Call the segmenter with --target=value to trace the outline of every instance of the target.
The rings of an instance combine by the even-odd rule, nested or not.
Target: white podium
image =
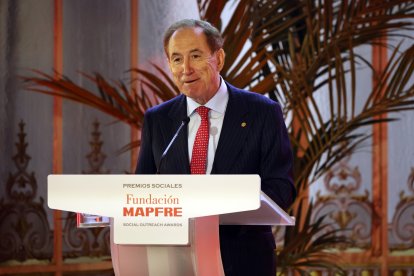
[[[49,175],[48,180],[48,204],[50,208],[68,211],[94,214],[113,218],[111,222],[111,253],[115,274],[123,276],[169,276],[205,276],[224,275],[221,260],[219,238],[219,224],[242,225],[294,225],[295,220],[287,214],[260,190],[260,177],[256,175]]]

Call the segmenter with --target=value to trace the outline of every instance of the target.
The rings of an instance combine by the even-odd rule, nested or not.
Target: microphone
[[[191,118],[187,117],[183,119],[180,125],[175,134],[166,148],[161,156],[160,160],[159,161],[157,170],[156,174],[160,174],[160,173],[162,162],[167,154],[170,148],[175,141],[181,131],[181,129],[189,123],[190,119]]]

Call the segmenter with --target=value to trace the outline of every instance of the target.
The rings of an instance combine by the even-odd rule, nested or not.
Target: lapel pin
[[[246,122],[242,122],[241,125],[241,127],[244,127],[242,128],[246,127],[247,123],[246,125]]]

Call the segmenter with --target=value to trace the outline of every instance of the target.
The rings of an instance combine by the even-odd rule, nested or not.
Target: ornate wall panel
[[[87,228],[76,228],[76,214],[70,212],[66,213],[64,226],[63,233],[63,254],[64,258],[73,258],[85,256],[92,257],[107,257],[109,260],[111,255],[110,248],[110,234],[109,227]]]
[[[411,172],[408,178],[407,183],[408,195],[404,190],[399,192],[399,196],[400,200],[397,205],[391,222],[389,226],[389,236],[390,250],[394,251],[397,250],[405,250],[414,248],[414,167],[412,167]]]
[[[414,115],[414,111],[405,111],[407,112],[396,114],[390,114],[389,117],[399,119],[388,126],[388,184],[388,230],[389,248],[392,255],[396,254],[405,255],[410,255],[414,257],[414,179],[414,126],[413,121]],[[402,52],[412,45],[412,41],[407,40],[401,41],[393,41],[394,45],[401,43],[401,48]],[[401,30],[401,34],[412,36],[412,30]],[[409,81],[410,86],[414,83],[414,75],[412,75]],[[412,262],[414,268],[414,259]],[[411,17],[409,20],[414,21]]]
[[[63,254],[65,258],[72,258],[84,256],[95,257],[105,257],[110,258],[110,234],[109,227],[89,228],[77,228],[76,223],[76,214],[71,212],[65,212],[65,221],[63,231]],[[89,143],[90,151],[83,156],[88,160],[89,167],[82,172],[88,174],[97,174],[110,173],[110,170],[104,168],[106,155],[102,150],[104,142],[101,138],[100,125],[96,119],[93,123],[93,129],[91,135],[91,139]]]
[[[322,216],[326,216],[325,221],[329,226],[330,230],[337,229],[342,230],[341,233],[356,242],[354,246],[363,249],[369,248],[371,243],[371,225],[372,207],[369,198],[369,193],[367,190],[360,192],[362,181],[361,174],[359,168],[352,166],[348,163],[349,158],[342,161],[326,174],[323,180],[325,188],[325,192],[322,196],[318,191],[315,198],[315,204],[313,216],[313,220]]]
[[[22,262],[32,259],[50,260],[52,256],[53,236],[48,223],[46,212],[47,207],[42,196],[37,200],[38,186],[35,173],[28,171],[29,163],[31,158],[28,153],[29,149],[24,128],[25,124],[20,121],[19,126],[18,140],[15,144],[16,148],[16,153],[11,159],[15,167],[9,174],[6,184],[6,192],[5,197],[0,197],[0,263],[5,261],[16,260]]]
[[[28,74],[28,68],[34,68],[47,72],[51,72],[53,67],[53,0],[44,0],[40,1],[32,0],[23,1],[7,0],[0,0],[0,15],[1,19],[0,30],[0,153],[0,195],[6,195],[6,182],[9,173],[15,169],[15,165],[9,158],[15,154],[14,150],[15,136],[19,131],[19,123],[22,119],[26,124],[25,131],[30,134],[26,137],[26,141],[30,146],[30,154],[32,158],[26,170],[35,172],[38,186],[34,200],[40,200],[40,197],[46,198],[46,179],[51,170],[52,144],[53,136],[52,123],[52,98],[50,97],[27,92],[22,89],[22,85],[19,75]],[[52,218],[52,212],[47,210],[47,217]],[[48,219],[52,228],[52,220]]]

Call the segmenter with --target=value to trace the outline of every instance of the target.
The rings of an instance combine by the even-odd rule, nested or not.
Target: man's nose
[[[183,64],[183,73],[188,75],[189,74],[193,73],[193,69],[192,67],[191,60],[186,58],[185,57]]]

